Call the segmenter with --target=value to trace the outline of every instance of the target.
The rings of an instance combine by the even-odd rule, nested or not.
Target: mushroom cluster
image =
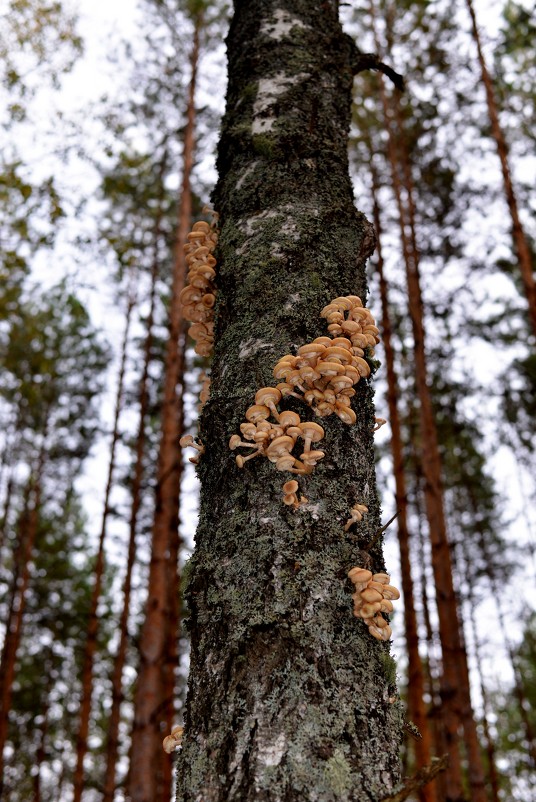
[[[332,337],[324,336],[300,347],[296,356],[288,354],[281,358],[274,369],[273,374],[276,380],[283,380],[275,387],[264,387],[256,393],[254,405],[246,411],[246,421],[240,425],[241,435],[232,435],[228,447],[233,451],[240,447],[250,449],[248,456],[236,455],[236,463],[241,469],[247,461],[258,456],[265,456],[280,470],[298,474],[308,474],[325,455],[323,451],[312,449],[311,445],[324,437],[324,429],[318,424],[301,420],[299,415],[290,411],[279,412],[277,404],[289,395],[307,403],[319,416],[328,416],[334,413],[346,424],[356,423],[356,415],[351,406],[351,399],[355,394],[354,386],[361,378],[370,376],[370,368],[364,357],[366,348],[371,357],[374,353],[374,346],[379,342],[378,331],[370,311],[364,307],[358,295],[335,298],[320,314],[328,321],[328,330]],[[291,453],[300,437],[305,441],[299,458]],[[348,528],[355,520],[360,520],[352,509]],[[358,505],[355,509],[360,515],[368,509]],[[295,507],[300,504],[289,500],[288,505]]]
[[[355,587],[355,593],[351,595],[354,602],[353,613],[355,617],[363,619],[367,626],[371,635],[379,640],[386,641],[390,638],[392,631],[387,621],[383,618],[382,613],[392,613],[394,608],[391,600],[400,599],[400,592],[395,587],[390,585],[390,575],[383,573],[372,574],[369,570],[359,567],[354,567],[348,572],[348,576]]]
[[[229,441],[229,448],[233,451],[240,447],[249,449],[250,453],[245,457],[240,454],[236,455],[236,463],[239,468],[243,468],[246,462],[258,456],[266,457],[279,470],[301,475],[311,473],[316,464],[326,455],[323,451],[312,448],[313,444],[318,443],[325,435],[323,427],[316,423],[302,420],[298,414],[289,410],[279,412],[277,405],[283,396],[277,388],[267,387],[258,390],[255,396],[255,404],[248,408],[245,415],[246,419],[240,426],[241,435],[233,435]],[[287,483],[283,487],[284,497],[294,495],[298,488],[296,481],[296,488],[292,491],[286,491]],[[297,503],[297,498],[284,502],[296,508],[303,500]],[[292,453],[298,442],[300,452],[299,458]]]
[[[348,531],[353,524],[362,520],[364,515],[368,512],[368,508],[362,504],[357,503],[350,509],[350,517],[346,523],[344,527],[344,531]]]
[[[193,447],[198,451],[198,455],[195,457],[190,457],[189,460],[192,463],[197,465],[201,456],[202,456],[205,451],[205,446],[197,442],[192,435],[185,435],[180,438],[179,443],[182,448],[189,447]]]
[[[166,736],[163,741],[163,749],[167,754],[171,754],[175,749],[181,746],[184,727],[178,726],[172,730],[170,735]]]
[[[280,382],[277,387],[283,396],[292,396],[304,401],[320,416],[328,416],[334,413],[345,423],[354,424],[357,418],[351,407],[351,399],[355,394],[354,386],[363,378],[370,376],[370,368],[364,357],[366,348],[371,357],[374,353],[374,346],[379,342],[378,329],[370,311],[364,307],[358,296],[337,297],[321,311],[321,316],[327,319],[330,336],[317,337],[313,342],[300,347],[296,356],[288,354],[280,359],[273,371],[274,378]]]
[[[184,317],[193,324],[189,327],[189,334],[196,341],[195,352],[199,355],[205,357],[211,355],[213,344],[213,309],[215,302],[215,289],[214,282],[216,261],[213,254],[218,238],[216,227],[218,215],[211,210],[204,210],[212,214],[212,222],[201,221],[194,223],[192,230],[187,236],[188,241],[184,246],[188,267],[187,284],[181,292],[180,297]]]

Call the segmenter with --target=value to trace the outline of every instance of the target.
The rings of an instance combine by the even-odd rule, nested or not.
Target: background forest
[[[176,298],[185,276],[181,244],[208,200],[215,177],[214,154],[225,91],[224,39],[231,9],[219,0],[142,0],[106,15],[103,3],[3,0],[0,33],[1,107],[0,218],[0,798],[9,802],[135,800],[136,753],[145,738],[161,741],[181,719],[189,653],[180,592],[195,530],[196,482],[193,468],[178,448],[178,439],[195,430],[199,393],[210,365],[194,351]],[[385,520],[399,513],[384,535],[388,567],[404,596],[392,621],[400,693],[423,737],[407,736],[403,758],[408,774],[441,751],[445,634],[438,616],[437,597],[452,582],[467,659],[475,730],[487,775],[487,799],[529,802],[536,796],[536,432],[535,140],[536,16],[532,0],[474,3],[470,0],[353,0],[341,9],[346,28],[364,52],[374,52],[406,77],[404,94],[375,72],[356,77],[350,155],[357,206],[375,225],[379,243],[369,265],[369,306],[381,324],[380,371],[375,381],[377,414],[389,420],[377,436],[377,465]],[[451,574],[441,570],[429,497],[430,455],[437,445],[441,462]],[[152,799],[172,800],[172,757],[160,749]],[[157,684],[147,666],[155,632],[162,650]],[[466,772],[473,744],[465,722],[460,754]],[[157,719],[147,720],[146,703],[158,687]]]

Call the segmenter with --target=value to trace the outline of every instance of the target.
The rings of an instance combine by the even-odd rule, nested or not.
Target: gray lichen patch
[[[295,28],[300,28],[304,29],[307,27],[302,20],[295,16],[293,16],[287,11],[277,7],[270,18],[263,20],[260,29],[260,34],[265,36],[273,40],[279,41],[290,36]]]
[[[279,97],[285,93],[292,87],[301,84],[311,76],[307,73],[303,72],[296,74],[290,75],[280,71],[273,75],[259,80],[257,95],[253,107],[252,134],[264,134],[271,131],[277,119],[276,113],[271,113]]]

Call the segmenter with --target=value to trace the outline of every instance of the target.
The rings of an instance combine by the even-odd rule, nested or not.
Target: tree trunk
[[[376,267],[378,271],[382,312],[382,334],[385,356],[387,383],[387,396],[391,434],[391,449],[396,492],[396,505],[404,610],[405,635],[408,658],[408,715],[420,731],[422,738],[413,743],[417,768],[422,768],[430,763],[431,751],[431,736],[424,699],[424,680],[422,664],[419,652],[419,639],[411,568],[410,543],[407,515],[408,506],[404,462],[403,446],[398,404],[399,393],[394,361],[394,352],[392,344],[392,328],[389,309],[388,289],[385,277],[381,246],[381,228],[380,211],[377,200],[378,183],[371,155],[372,186],[374,217],[374,222],[377,238],[377,256]],[[437,802],[436,785],[433,781],[421,788],[418,795],[421,802]]]
[[[149,370],[152,352],[156,286],[159,269],[159,261],[158,257],[161,235],[160,229],[161,221],[159,216],[155,226],[153,259],[151,270],[151,278],[148,316],[146,323],[146,333],[143,352],[143,365],[138,394],[139,414],[133,477],[131,490],[132,500],[129,523],[129,538],[126,569],[122,587],[123,603],[119,623],[119,642],[111,676],[112,696],[106,752],[106,766],[103,787],[103,802],[113,802],[116,782],[116,769],[119,747],[119,733],[121,706],[124,698],[123,689],[123,676],[128,644],[128,627],[132,586],[132,576],[136,555],[136,537],[141,504],[147,417],[149,400],[148,391]]]
[[[181,461],[179,449],[180,425],[180,397],[178,389],[182,367],[179,340],[183,319],[179,295],[185,284],[186,262],[183,247],[191,222],[192,211],[190,181],[195,149],[195,93],[199,52],[199,35],[202,19],[200,13],[195,19],[193,44],[190,58],[191,72],[187,110],[187,121],[184,135],[183,170],[178,217],[177,234],[169,315],[169,335],[166,349],[164,379],[164,395],[161,412],[162,418],[157,477],[155,515],[153,524],[148,595],[145,618],[140,639],[140,668],[136,690],[129,787],[132,802],[151,802],[155,801],[162,771],[169,774],[169,769],[161,767],[170,760],[161,748],[166,720],[166,706],[164,698],[164,682],[167,623],[169,616],[169,594],[167,588],[169,549],[171,539],[176,536],[178,525]]]
[[[436,589],[439,629],[443,658],[441,689],[446,746],[450,756],[450,761],[446,776],[447,795],[446,802],[458,802],[464,799],[461,764],[458,744],[460,723],[464,725],[464,735],[469,757],[469,778],[473,802],[486,802],[482,761],[471,704],[467,658],[462,641],[452,574],[451,558],[444,511],[440,456],[431,396],[427,378],[427,364],[425,348],[424,313],[419,274],[419,255],[416,243],[412,186],[406,180],[404,188],[400,179],[399,170],[406,179],[410,175],[409,162],[402,135],[395,138],[393,114],[389,106],[385,89],[381,80],[381,98],[388,135],[388,151],[393,185],[399,216],[399,224],[406,274],[408,297],[408,308],[413,333],[416,388],[419,402],[420,438],[420,453],[424,482],[424,497],[432,550],[432,564]],[[408,199],[407,206],[403,200],[403,188]],[[376,46],[379,50],[377,34],[374,28]],[[398,99],[394,98],[395,116]]]
[[[472,0],[466,0],[467,6],[471,21],[472,34],[476,45],[482,80],[485,90],[491,129],[491,134],[496,144],[500,162],[506,199],[512,223],[512,233],[514,249],[518,259],[523,285],[528,304],[530,325],[536,336],[536,284],[534,276],[531,251],[522,225],[519,216],[517,199],[512,182],[508,156],[508,147],[499,120],[497,102],[495,96],[492,80],[482,51],[479,32]]]
[[[0,798],[2,797],[3,777],[3,757],[8,734],[8,721],[11,703],[16,660],[21,638],[27,591],[30,577],[30,561],[38,530],[41,499],[41,486],[44,463],[44,450],[42,450],[38,462],[38,466],[34,475],[30,476],[28,487],[27,502],[21,515],[19,527],[19,557],[15,572],[12,597],[0,663]]]
[[[97,611],[101,595],[102,583],[105,567],[105,557],[104,548],[110,510],[110,498],[115,471],[116,449],[119,438],[119,422],[123,401],[125,369],[132,313],[135,303],[134,294],[129,294],[125,316],[125,324],[123,336],[117,385],[109,460],[98,548],[94,572],[94,582],[91,595],[87,634],[82,667],[82,692],[76,748],[77,758],[73,778],[73,802],[80,802],[84,788],[84,760],[87,750],[87,741],[91,711],[91,704],[93,689],[93,668],[98,642],[99,621]]]
[[[181,607],[179,561],[181,541],[178,527],[170,533],[167,586],[168,598],[168,619],[166,623],[166,641],[165,656],[163,668],[163,700],[167,734],[171,733],[173,726],[177,723],[175,719],[175,698],[177,691],[177,671],[179,664],[179,636]],[[162,802],[169,802],[172,792],[173,762],[173,755],[165,752],[162,747],[160,756],[161,766],[161,781],[157,790],[157,801]],[[184,413],[183,409],[184,383],[183,379],[181,391],[178,427],[179,440],[184,431]],[[182,345],[180,349],[181,357],[179,371],[183,377],[186,340],[186,327],[184,327]],[[179,477],[179,483],[182,477],[182,461]]]
[[[390,793],[399,779],[400,708],[393,700],[394,666],[386,645],[373,640],[363,623],[352,616],[348,570],[369,557],[375,571],[384,568],[378,543],[365,552],[380,527],[372,442],[373,410],[369,382],[358,382],[353,403],[358,422],[350,427],[333,415],[324,419],[326,457],[301,484],[309,502],[294,511],[282,503],[282,483],[293,476],[258,458],[240,472],[228,447],[259,387],[275,383],[272,372],[277,360],[327,331],[319,312],[332,298],[352,293],[366,298],[365,261],[374,247],[373,228],[354,207],[346,153],[356,46],[341,30],[335,1],[288,0],[283,11],[274,0],[237,0],[228,38],[229,85],[218,160],[220,180],[213,196],[222,221],[219,252],[216,342],[210,398],[203,411],[200,437],[207,449],[200,462],[202,497],[196,551],[189,564],[188,600],[191,613],[192,656],[184,744],[178,760],[178,801],[183,802],[266,802],[378,800]],[[354,503],[365,503],[369,512],[350,534],[343,529]],[[310,419],[310,408],[291,399],[281,404]]]

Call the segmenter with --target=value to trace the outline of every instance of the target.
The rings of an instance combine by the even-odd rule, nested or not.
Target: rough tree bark
[[[196,551],[187,568],[187,597],[191,614],[192,657],[184,743],[178,762],[178,802],[265,802],[379,800],[393,792],[399,778],[400,708],[394,697],[395,670],[387,645],[376,641],[353,615],[347,571],[370,556],[374,570],[385,568],[379,543],[363,554],[381,525],[374,475],[372,392],[368,381],[359,382],[353,403],[358,422],[349,427],[333,416],[322,419],[326,457],[301,484],[309,502],[294,512],[282,504],[281,485],[292,477],[259,458],[238,471],[228,445],[260,387],[276,383],[271,373],[277,359],[327,331],[319,312],[334,297],[353,293],[366,300],[365,262],[375,246],[372,225],[354,208],[346,154],[356,47],[340,28],[337,2],[304,0],[237,0],[228,38],[229,85],[218,158],[219,178],[213,203],[221,215],[215,349],[211,396],[202,414],[200,436],[207,449],[199,464],[202,492]],[[365,502],[370,512],[350,534],[343,531],[351,505]],[[310,409],[292,398],[281,405],[311,419]]]

